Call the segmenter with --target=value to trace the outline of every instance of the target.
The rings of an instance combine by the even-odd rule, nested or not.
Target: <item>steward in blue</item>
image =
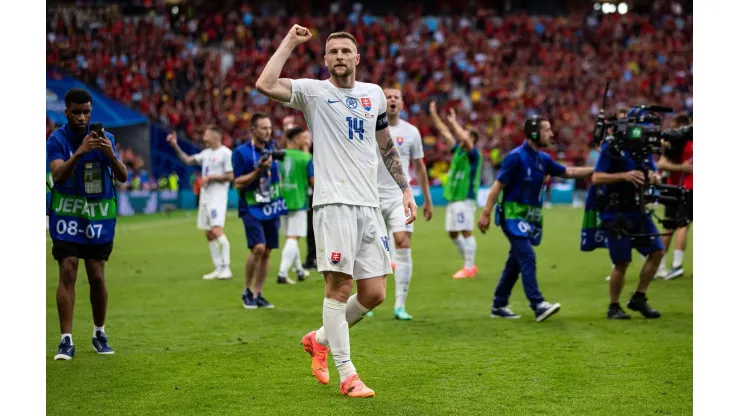
[[[114,179],[124,183],[127,179],[127,170],[117,154],[114,136],[103,131],[102,127],[91,129],[92,98],[87,91],[75,88],[65,94],[65,113],[68,123],[53,132],[47,140],[47,162],[52,174],[53,184],[49,209],[49,229],[53,245],[52,252],[59,265],[60,278],[57,293],[57,301],[62,337],[55,360],[70,360],[74,355],[75,347],[71,337],[78,264],[79,259],[84,259],[89,283],[94,325],[92,343],[98,354],[112,354],[104,328],[107,306],[107,290],[104,277],[105,264],[112,251],[117,212]]]
[[[534,116],[525,121],[524,131],[527,138],[526,142],[509,153],[505,158],[496,180],[489,193],[486,205],[478,222],[479,229],[484,233],[488,230],[492,211],[496,203],[496,213],[495,224],[501,227],[510,244],[510,249],[504,270],[497,285],[491,313],[493,317],[512,319],[521,317],[509,309],[509,298],[514,285],[521,273],[525,293],[529,301],[537,322],[543,321],[560,310],[560,304],[546,302],[539,290],[536,275],[536,260],[533,246],[540,245],[543,223],[541,207],[545,179],[546,175],[573,178],[583,178],[592,174],[593,168],[566,167],[552,160],[548,154],[539,150],[550,145],[553,134],[549,121]]]
[[[272,130],[271,121],[267,115],[262,113],[255,113],[252,117],[250,123],[251,140],[237,147],[232,154],[232,164],[234,171],[234,184],[239,194],[239,216],[243,222],[249,250],[246,266],[246,286],[242,296],[244,309],[269,308],[275,307],[262,296],[262,291],[267,275],[271,250],[279,248],[280,216],[287,214],[287,209],[281,193],[279,165],[268,153],[277,150],[275,143],[271,140]]]

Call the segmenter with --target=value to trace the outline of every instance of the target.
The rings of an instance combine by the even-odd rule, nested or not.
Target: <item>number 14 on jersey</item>
[[[359,141],[364,139],[363,135],[364,129],[364,120],[356,117],[352,117],[348,116],[346,120],[348,127],[348,136],[349,140],[353,140],[355,135],[359,136]]]

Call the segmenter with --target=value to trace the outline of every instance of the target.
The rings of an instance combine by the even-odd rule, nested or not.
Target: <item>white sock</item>
[[[453,242],[457,248],[460,255],[464,260],[465,256],[465,241],[462,236],[463,235],[458,235],[457,239],[453,239]]]
[[[66,337],[69,337],[71,346],[72,345],[74,345],[73,341],[72,340],[72,334],[70,333],[65,333],[61,335],[61,341],[63,342]]]
[[[295,269],[296,273],[301,274],[305,273],[306,272],[303,268],[303,263],[301,263],[301,249],[299,245],[295,254],[295,258],[293,261],[293,267],[295,267]]]
[[[297,240],[293,239],[286,239],[284,247],[281,254],[281,260],[279,270],[279,276],[287,276],[290,267],[294,262],[295,257],[298,252],[298,247]]]
[[[471,269],[475,263],[475,255],[477,247],[475,237],[472,235],[466,239],[465,238],[464,266],[469,269]]]
[[[329,346],[329,344],[324,327],[323,326],[317,330],[316,333],[316,341],[321,345],[327,347]]]
[[[360,303],[357,298],[356,294],[350,297],[346,305],[345,318],[348,324],[348,328],[351,328],[361,320],[362,320],[369,310]],[[325,346],[329,345],[325,329],[323,326],[316,331],[316,339],[319,344]]]
[[[657,269],[656,275],[660,275],[668,273],[665,265],[665,255],[664,258],[661,259],[658,270]]]
[[[678,268],[682,267],[682,263],[684,251],[682,250],[676,249],[674,250],[673,263],[673,268]]]
[[[325,297],[323,305],[323,320],[325,333],[338,371],[340,375],[340,384],[348,377],[356,372],[350,358],[349,326],[346,317],[346,310],[347,304]]]
[[[104,327],[105,326],[101,327],[94,326],[93,337],[96,337],[97,332],[99,331],[104,333]]]
[[[220,251],[221,267],[224,269],[230,269],[230,243],[225,235],[221,235],[216,241],[220,244]]]
[[[412,274],[412,267],[411,248],[405,249],[397,249],[395,259],[396,267],[394,275],[395,283],[395,307],[393,308],[405,307],[405,302],[408,294],[408,290]]]
[[[221,256],[221,250],[220,245],[217,240],[213,240],[208,243],[212,259],[214,265],[216,270],[220,270]]]
[[[352,327],[365,317],[364,316],[369,312],[369,309],[365,307],[359,302],[357,298],[357,293],[349,298],[347,303],[345,317],[348,324],[348,328]]]

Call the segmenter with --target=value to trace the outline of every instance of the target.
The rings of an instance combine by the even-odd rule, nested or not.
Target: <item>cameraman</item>
[[[661,261],[656,277],[670,280],[683,275],[682,261],[684,252],[686,248],[689,225],[676,228],[675,221],[680,220],[693,221],[693,208],[692,204],[685,205],[681,204],[665,205],[665,219],[670,221],[664,225],[664,229],[671,234],[661,237],[666,250],[670,245],[673,235],[677,236],[674,248],[672,267],[670,271],[666,270],[665,262]],[[678,186],[689,190],[689,200],[692,201],[693,187],[693,140],[673,140],[668,143],[658,163],[658,169],[668,173],[666,184]],[[691,125],[691,121],[688,115],[680,114],[673,119],[673,129]]]
[[[610,257],[614,265],[610,278],[610,303],[607,314],[607,319],[627,319],[631,318],[620,307],[619,300],[624,284],[625,273],[631,261],[633,247],[647,258],[641,270],[638,288],[626,306],[630,309],[640,312],[645,318],[659,318],[661,313],[649,307],[645,294],[663,256],[664,248],[660,239],[652,238],[647,241],[632,240],[629,234],[658,234],[657,228],[647,213],[641,212],[637,199],[647,179],[654,184],[659,184],[660,180],[656,172],[657,169],[651,155],[646,177],[634,155],[626,151],[618,152],[611,148],[610,143],[604,142],[592,176],[594,185],[599,186],[598,194],[600,199],[599,216],[605,227]]]
[[[272,125],[268,115],[261,113],[254,113],[249,124],[252,139],[236,148],[232,154],[232,163],[235,177],[234,184],[239,193],[239,217],[243,220],[249,251],[246,266],[246,287],[242,297],[244,308],[249,309],[274,307],[262,295],[262,289],[266,280],[269,264],[270,250],[279,248],[279,238],[280,216],[288,213],[280,191],[280,182],[279,165],[271,155],[275,150],[275,143],[271,140],[272,132]]]

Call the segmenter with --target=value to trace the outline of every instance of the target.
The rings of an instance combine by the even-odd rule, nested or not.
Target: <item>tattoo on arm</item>
[[[404,191],[409,187],[408,182],[404,174],[398,149],[395,146],[394,142],[390,136],[388,129],[383,133],[386,135],[387,143],[379,149],[385,165],[391,176],[399,186],[402,191]]]

